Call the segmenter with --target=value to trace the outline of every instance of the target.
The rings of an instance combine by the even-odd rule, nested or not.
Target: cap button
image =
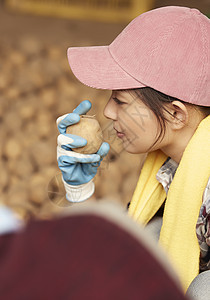
[[[192,13],[197,14],[197,15],[201,13],[200,12],[199,10],[195,8],[192,8],[190,9]]]

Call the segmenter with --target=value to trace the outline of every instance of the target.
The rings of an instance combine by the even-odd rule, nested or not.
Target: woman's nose
[[[116,120],[117,117],[116,108],[114,104],[114,100],[113,102],[111,98],[106,105],[104,109],[104,113],[103,111],[105,117],[112,120]]]

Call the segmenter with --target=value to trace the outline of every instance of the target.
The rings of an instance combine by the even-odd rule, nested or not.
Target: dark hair
[[[196,109],[200,110],[204,117],[204,118],[210,115],[210,107],[194,105],[183,101],[174,97],[169,96],[154,89],[149,87],[144,88],[133,89],[129,91],[131,91],[135,93],[137,97],[141,99],[145,105],[151,109],[151,110],[155,115],[159,123],[160,127],[160,131],[153,145],[152,146],[156,144],[158,140],[162,140],[165,134],[166,128],[166,123],[168,120],[165,113],[164,112],[171,114],[167,109],[167,106],[164,104],[170,103],[174,101],[179,101],[183,103],[188,106],[194,107]]]

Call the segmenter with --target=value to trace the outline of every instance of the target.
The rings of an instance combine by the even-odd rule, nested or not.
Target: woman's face
[[[125,91],[113,91],[111,96],[104,110],[104,116],[112,120],[113,120],[113,126],[116,131],[117,136],[122,140],[123,146],[126,151],[130,153],[144,153],[155,150],[160,148],[163,141],[157,143],[153,146],[159,134],[160,130],[160,126],[154,114],[134,93]]]

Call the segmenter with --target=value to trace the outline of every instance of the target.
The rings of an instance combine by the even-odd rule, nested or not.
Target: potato
[[[103,141],[103,135],[102,130],[99,123],[95,117],[95,116],[86,115],[82,115],[81,114],[79,123],[72,125],[67,127],[66,132],[67,134],[71,134],[80,136],[86,139],[87,141],[87,145],[82,147],[72,149],[73,151],[84,154],[91,154],[96,153],[99,149]]]

